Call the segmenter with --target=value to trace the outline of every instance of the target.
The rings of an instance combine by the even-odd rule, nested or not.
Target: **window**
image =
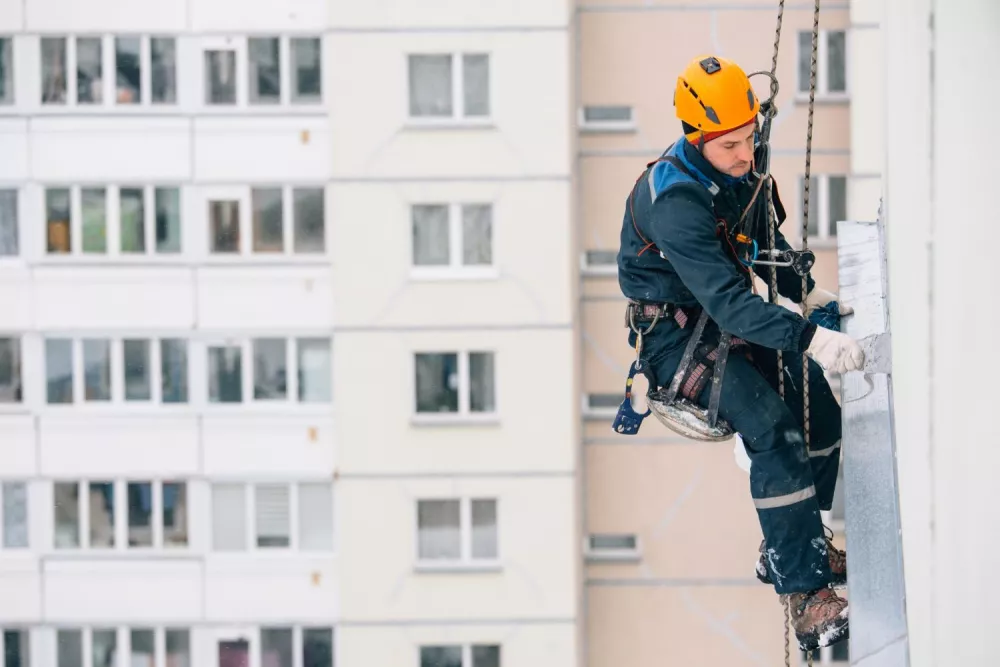
[[[322,254],[326,252],[325,224],[325,195],[323,187],[308,187],[271,186],[251,188],[249,192],[250,224],[249,234],[241,233],[240,200],[218,200],[209,202],[209,212],[212,231],[211,252],[217,254],[238,254],[246,251],[239,240],[245,235],[250,237],[250,252],[254,255],[269,256]]]
[[[592,419],[604,419],[615,415],[618,408],[624,399],[624,394],[610,393],[591,393],[586,395],[584,407],[584,417]],[[633,394],[633,403],[636,397]]]
[[[430,268],[468,271],[493,267],[492,239],[492,206],[488,204],[466,204],[456,205],[434,204],[419,204],[411,207],[412,240],[412,262],[418,274]]]
[[[417,501],[417,530],[418,534],[417,557],[420,563],[430,565],[489,563],[495,562],[498,557],[497,500],[493,499],[429,499]]]
[[[817,65],[816,94],[817,98],[830,97],[845,97],[847,93],[847,75],[846,32],[842,30],[824,30],[819,33],[817,49]],[[812,31],[798,31],[798,92],[807,96],[809,91],[812,51]]]
[[[110,480],[54,482],[53,486],[55,529],[53,544],[58,549],[151,549],[183,547],[188,545],[187,509],[188,499],[186,482],[137,480],[118,481]],[[124,545],[119,540],[116,525],[119,503],[124,505],[120,510],[127,526]],[[86,505],[80,501],[86,497]]]
[[[293,667],[293,630],[289,627],[282,628],[261,628],[260,632],[261,638],[261,664],[273,667]]]
[[[191,666],[190,630],[178,628],[134,627],[121,628],[104,626],[83,629],[75,628],[59,628],[56,632],[56,667],[114,667],[118,664],[119,652],[128,656],[127,663],[133,667],[187,667]],[[27,662],[21,665],[7,663],[7,667],[29,667]],[[90,651],[89,661],[85,659],[85,647],[89,644]],[[157,658],[157,644],[166,650]]]
[[[302,667],[333,667],[334,663],[333,628],[310,627],[302,629],[303,639],[302,643],[303,649]]]
[[[322,61],[321,40],[317,38],[291,38],[292,73],[292,103],[320,103],[322,99],[322,72],[321,65]]]
[[[581,257],[581,269],[584,274],[593,275],[613,275],[617,273],[617,260],[618,252],[615,250],[602,250],[592,249],[584,251]]]
[[[181,249],[180,230],[180,191],[177,187],[125,186],[96,187],[92,186],[47,188],[45,193],[47,230],[47,252],[51,255],[76,253],[125,256],[178,253]],[[115,232],[108,228],[108,219],[120,221]],[[109,237],[113,232],[118,235],[118,244],[109,243]],[[81,239],[78,249],[73,241],[76,237]],[[79,203],[79,215],[75,214],[75,202]],[[154,244],[147,239],[156,239]]]
[[[122,340],[88,339],[81,340],[46,339],[47,402],[52,405],[73,403],[78,390],[74,381],[74,359],[81,353],[83,360],[83,396],[85,402],[161,403],[165,404],[186,403],[188,399],[187,341],[180,339],[128,339]],[[120,364],[113,364],[111,359],[121,359]]]
[[[329,338],[306,338],[296,339],[274,338],[259,338],[241,342],[231,342],[224,345],[210,345],[208,349],[209,401],[215,403],[242,403],[248,395],[255,404],[328,403],[332,399],[331,342]],[[241,363],[244,358],[252,359],[251,373],[245,380]],[[245,389],[244,381],[249,383]]]
[[[489,54],[416,54],[408,56],[409,98],[409,114],[412,119],[484,119],[490,115],[490,91]]]
[[[111,37],[82,36],[78,37],[42,37],[41,43],[42,103],[48,105],[66,105],[68,100],[80,106],[120,106],[126,108],[142,105],[176,104],[176,43],[174,38],[123,35]],[[75,72],[69,69],[69,62],[75,62]]]
[[[489,414],[496,412],[494,360],[494,352],[445,353],[415,353],[415,380],[416,412],[431,414]]]
[[[12,39],[9,37],[0,38],[0,105],[9,105],[14,103],[14,69]]]
[[[0,258],[17,256],[19,252],[19,216],[18,193],[16,189],[0,189]]]
[[[810,241],[835,241],[837,234],[837,222],[847,218],[847,177],[840,175],[827,175],[810,175],[810,192],[808,229]],[[799,211],[805,212],[804,176],[799,177]],[[795,233],[790,235],[794,238],[801,238],[801,219]]]
[[[579,125],[582,132],[630,132],[636,130],[632,106],[585,106],[580,110],[579,119]]]
[[[235,105],[237,96],[236,83],[236,53],[232,50],[206,50],[205,55],[205,96],[206,104],[213,105]]]
[[[585,551],[588,560],[610,560],[614,561],[629,560],[639,560],[638,538],[633,534],[590,534],[587,539],[587,543]]]
[[[27,486],[25,482],[3,481],[0,485],[0,500],[2,500],[2,511],[0,515],[0,545],[4,549],[27,549],[29,545],[28,510],[28,497]]]
[[[209,346],[208,351],[209,395],[209,401],[213,403],[238,403],[243,401],[242,360],[242,348],[233,346]]]
[[[26,629],[4,628],[0,637],[0,649],[5,660],[4,667],[32,667],[30,645],[30,632]]]
[[[476,644],[472,645],[454,645],[424,646],[420,647],[420,667],[500,667],[500,645],[491,645]]]
[[[309,105],[322,103],[322,65],[321,40],[317,37],[289,37],[270,35],[262,35],[247,38],[245,44],[205,49],[204,54],[205,105],[264,107],[283,105]]]
[[[0,336],[0,405],[19,403],[23,400],[22,373],[21,369],[22,361],[20,337]]]
[[[281,102],[281,56],[279,38],[248,38],[249,82],[249,100],[251,104],[276,104]]]
[[[243,484],[239,483],[219,483],[212,486],[213,551],[221,552],[274,549],[312,551],[333,551],[333,497],[331,484],[318,482],[297,484],[277,483]],[[252,512],[248,515],[247,508],[252,506]],[[294,506],[298,508],[297,513],[293,513]]]
[[[210,234],[211,232],[210,249],[212,253],[221,254],[240,253],[240,220],[239,201],[233,200],[209,201]]]

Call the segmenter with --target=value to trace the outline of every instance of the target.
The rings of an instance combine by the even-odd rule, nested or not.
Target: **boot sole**
[[[810,652],[820,648],[827,647],[849,638],[848,606],[841,613],[837,618],[837,623],[821,632],[815,632],[803,635],[796,634],[799,647],[802,651]]]

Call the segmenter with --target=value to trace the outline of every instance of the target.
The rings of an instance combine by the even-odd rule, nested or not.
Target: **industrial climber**
[[[800,647],[806,651],[842,640],[848,633],[847,602],[834,589],[846,583],[846,555],[834,547],[819,514],[831,507],[839,462],[841,429],[840,410],[822,370],[841,373],[862,368],[865,356],[859,343],[839,330],[839,317],[853,310],[816,284],[777,228],[786,217],[774,184],[756,172],[760,104],[743,69],[726,58],[708,56],[693,60],[676,81],[674,104],[684,134],[640,175],[626,201],[618,258],[619,284],[628,301],[629,344],[637,351],[636,364],[649,379],[651,407],[670,383],[678,400],[705,407],[714,402],[718,417],[739,434],[751,462],[750,489],[764,537],[757,567],[758,579],[773,586],[788,607]],[[772,266],[776,267],[778,292],[802,307],[802,314],[765,300],[755,292],[754,273],[767,282]],[[809,359],[810,439],[808,450],[804,438],[802,399],[803,353]],[[769,248],[768,227],[773,227],[775,253],[789,261],[763,261],[759,248]],[[837,323],[829,329],[809,320],[813,312],[833,313]],[[771,188],[776,224],[771,224],[762,187]],[[716,361],[724,371],[715,397],[711,372]],[[783,398],[779,391],[778,352],[783,352]]]

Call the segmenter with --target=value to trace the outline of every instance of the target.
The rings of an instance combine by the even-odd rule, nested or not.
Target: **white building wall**
[[[882,177],[885,149],[885,123],[883,111],[885,104],[885,68],[880,65],[886,60],[883,45],[884,0],[852,0],[851,5],[851,23],[848,54],[849,79],[851,83],[850,128],[851,145],[850,150],[850,173],[847,217],[852,220],[876,220],[882,192]]]
[[[338,389],[336,432],[339,481],[337,513],[341,614],[338,655],[343,664],[420,665],[420,646],[499,645],[502,665],[579,665],[579,535],[576,497],[578,406],[568,389],[576,364],[573,299],[575,280],[571,203],[573,121],[570,23],[571,2],[553,1],[509,4],[433,2],[410,8],[393,3],[332,3],[331,77],[334,89],[356,91],[360,104],[334,100],[331,105],[333,237],[333,281],[338,331],[334,373]],[[410,54],[489,55],[489,112],[483,116],[433,119],[410,117]],[[491,260],[486,266],[414,266],[413,205],[491,205]],[[496,558],[421,559],[418,508],[420,500],[459,501],[466,522],[476,499],[496,502]],[[458,353],[458,393],[468,402],[468,353],[494,354],[494,410],[430,413],[417,411],[416,353]],[[460,534],[468,549],[474,538],[467,525]]]

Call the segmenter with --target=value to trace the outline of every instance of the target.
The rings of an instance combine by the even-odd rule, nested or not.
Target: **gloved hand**
[[[802,304],[803,310],[803,315],[807,320],[814,309],[822,307],[834,301],[838,302],[841,317],[855,312],[851,306],[839,300],[838,295],[815,286],[809,293]]]
[[[805,353],[826,370],[839,374],[849,371],[862,369],[864,362],[864,352],[860,344],[848,335],[818,326]]]

